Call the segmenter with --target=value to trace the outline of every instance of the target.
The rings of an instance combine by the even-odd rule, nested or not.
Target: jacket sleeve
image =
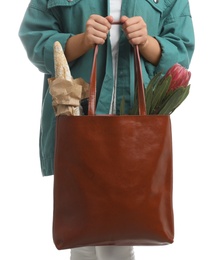
[[[165,73],[170,67],[176,63],[180,63],[184,67],[188,68],[193,54],[195,41],[194,38],[194,32],[192,20],[188,0],[182,0],[178,1],[173,1],[173,5],[168,9],[169,13],[167,13],[163,22],[161,31],[159,35],[154,37],[159,41],[162,49],[162,56],[160,61],[155,71],[161,71]]]
[[[46,4],[47,1],[36,1],[32,0],[27,9],[20,27],[19,36],[26,50],[28,57],[33,64],[42,72],[54,76],[53,44],[55,41],[59,41],[65,49],[66,40],[73,34],[66,33],[62,33],[59,26],[57,19],[47,7]]]

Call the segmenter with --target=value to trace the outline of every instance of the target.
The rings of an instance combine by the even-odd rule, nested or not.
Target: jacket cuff
[[[162,51],[161,58],[156,68],[156,72],[161,72],[164,74],[166,73],[168,69],[174,65],[178,60],[178,50],[176,46],[166,39],[161,37],[156,36],[155,38],[159,43],[161,47]]]

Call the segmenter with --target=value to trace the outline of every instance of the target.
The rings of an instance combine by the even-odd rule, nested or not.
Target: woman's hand
[[[162,51],[159,43],[155,38],[148,35],[148,31],[147,26],[145,22],[142,17],[138,16],[136,16],[131,18],[125,17],[127,16],[122,16],[120,21],[123,23],[122,27],[129,41],[132,45],[138,45],[141,54],[147,61],[156,66],[157,66],[160,60]]]
[[[129,18],[126,16],[122,16],[120,21],[124,24],[123,25],[122,27],[129,41],[132,45],[141,45],[145,46],[148,40],[148,33],[147,26],[145,22],[142,17],[138,16],[132,17],[133,18]]]
[[[113,22],[113,17],[111,16],[103,17],[99,15],[95,15],[95,14],[90,16],[86,23],[86,30],[84,33],[84,44],[88,47],[94,47],[95,44],[100,44],[100,45],[104,44],[111,26],[112,20]]]
[[[101,45],[102,43],[103,45],[107,37],[109,31],[111,27],[111,23],[113,22],[113,17],[111,16],[103,17],[95,14],[90,16],[86,23],[86,27],[85,32],[70,37],[66,43],[65,51],[65,55],[66,57],[68,62],[70,62],[82,56],[97,44]]]

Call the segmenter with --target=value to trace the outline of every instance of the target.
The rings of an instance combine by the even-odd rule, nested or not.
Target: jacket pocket
[[[48,3],[48,9],[59,6],[67,6],[65,7],[69,6],[72,6],[76,4],[81,1],[83,0],[49,0]]]

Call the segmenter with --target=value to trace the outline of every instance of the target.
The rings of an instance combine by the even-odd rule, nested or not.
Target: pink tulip
[[[167,72],[165,75],[165,77],[171,76],[172,77],[169,89],[173,91],[180,87],[182,87],[186,88],[189,84],[189,83],[191,76],[191,72],[186,69],[182,66],[179,64],[177,63],[171,67]]]

